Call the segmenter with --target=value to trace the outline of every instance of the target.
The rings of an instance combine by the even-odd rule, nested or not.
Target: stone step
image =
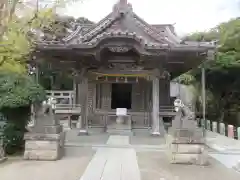
[[[113,135],[126,135],[130,136],[134,134],[133,133],[131,130],[115,129],[107,129],[107,133]]]
[[[187,164],[204,165],[208,165],[209,163],[207,159],[207,155],[203,154],[171,154],[171,156],[169,156],[170,162],[173,164]]]
[[[191,153],[202,154],[200,153],[204,152],[204,147],[206,147],[202,144],[172,144],[168,147],[170,148],[169,150],[173,153],[177,153],[181,154],[182,152],[182,154],[186,153],[193,154]]]

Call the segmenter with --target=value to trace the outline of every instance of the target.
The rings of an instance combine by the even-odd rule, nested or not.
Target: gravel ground
[[[214,159],[210,158],[210,166],[205,167],[190,165],[184,165],[170,164],[168,161],[166,156],[164,152],[137,152],[138,161],[139,167],[141,174],[142,180],[240,180],[240,173],[238,173],[232,169],[229,169],[225,167],[220,163]]]
[[[66,155],[62,160],[49,162],[45,161],[25,161],[20,158],[22,157],[14,157],[14,159],[9,159],[6,163],[0,164],[0,179],[3,180],[15,180],[13,179],[22,180],[75,180],[79,180],[84,171],[92,157],[94,153],[93,149],[87,148],[79,148],[73,147],[75,148],[67,148],[65,153]]]

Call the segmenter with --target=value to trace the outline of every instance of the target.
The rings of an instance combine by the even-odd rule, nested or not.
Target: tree
[[[38,0],[33,4],[29,4],[29,0],[25,1],[17,0],[8,1],[10,0],[4,0],[0,2],[0,70],[7,70],[14,71],[22,73],[26,72],[25,61],[30,57],[28,56],[34,48],[33,41],[35,41],[38,36],[43,33],[46,37],[48,32],[54,32],[58,35],[59,34],[63,35],[62,31],[66,31],[69,27],[65,27],[72,24],[71,23],[67,23],[57,26],[57,21],[58,17],[55,12],[56,8],[60,7],[64,7],[66,3],[72,2],[75,0],[58,0],[52,1],[49,6],[40,7],[38,4],[43,3],[47,5],[49,2],[47,3],[42,0]],[[72,21],[69,17],[68,21]],[[60,31],[60,33],[57,32]]]
[[[19,6],[17,5],[22,5],[21,8],[22,12],[24,9],[24,4],[18,0],[8,1],[11,3],[4,3],[0,4],[2,8],[0,15],[2,17],[1,21],[0,40],[0,70],[6,70],[15,72],[22,73],[26,72],[25,66],[25,62],[28,58],[29,53],[31,53],[33,47],[32,40],[28,35],[31,30],[36,28],[40,28],[44,25],[46,26],[50,24],[52,15],[52,9],[43,9],[40,11],[30,15],[22,17],[16,16],[16,11]]]
[[[223,121],[225,117],[229,112],[231,110],[235,109],[236,112],[239,108],[240,96],[240,76],[239,78],[240,67],[240,20],[238,17],[227,22],[219,24],[219,25],[209,31],[205,32],[199,32],[192,34],[185,38],[185,40],[210,41],[218,41],[218,50],[217,54],[216,59],[205,64],[206,68],[206,87],[213,95],[212,103],[214,104],[214,110],[218,117],[219,121]],[[191,76],[194,76],[197,82],[201,82],[201,72],[199,68],[187,73]]]

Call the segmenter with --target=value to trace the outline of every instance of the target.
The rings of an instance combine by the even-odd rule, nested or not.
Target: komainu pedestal
[[[166,138],[167,146],[168,144],[168,149],[167,153],[170,161],[171,163],[180,164],[189,164],[202,165],[206,165],[208,164],[207,160],[207,156],[205,152],[205,146],[202,129],[197,128],[193,130],[185,129],[180,129],[170,128]]]
[[[181,106],[178,112],[178,113],[172,122],[172,126],[169,130],[167,135],[166,140],[168,146],[167,153],[169,159],[171,163],[180,164],[187,164],[204,165],[208,165],[208,157],[205,151],[205,139],[203,133],[203,129],[199,128],[198,129],[196,123],[194,120],[194,115],[190,112],[188,108],[182,105]]]
[[[50,106],[43,105],[40,109],[38,109],[35,120],[34,127],[31,128],[30,132],[26,133],[24,137],[25,139],[25,146],[24,159],[29,160],[59,160],[63,156],[64,150],[64,146],[65,134],[61,125],[60,125],[58,120],[56,120],[52,109]]]
[[[25,146],[24,159],[27,160],[58,160],[62,158],[64,151],[64,133],[62,132],[63,133],[55,134],[49,134],[27,133],[25,136]]]

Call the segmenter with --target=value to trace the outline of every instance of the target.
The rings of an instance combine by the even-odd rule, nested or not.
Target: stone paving
[[[80,180],[114,180],[112,179],[119,180],[129,180],[127,179],[136,180],[140,180],[140,172],[138,166],[137,158],[135,150],[131,148],[98,148],[97,152],[89,164],[85,172],[81,178]],[[124,136],[112,135],[114,136],[110,136],[108,141],[107,142],[108,145],[125,145],[129,144],[129,138],[128,136]]]
[[[216,133],[210,131],[206,131],[206,141],[207,145],[214,149],[215,149],[221,152],[228,152],[229,154],[232,153],[232,154],[235,153],[240,152],[240,140],[236,140]]]
[[[67,135],[68,139],[67,143],[74,144],[77,146],[66,146],[66,156],[61,160],[54,162],[27,161],[21,160],[21,158],[10,159],[10,160],[0,165],[0,180],[11,180],[15,179],[24,180],[48,180],[52,179],[65,180],[110,180],[114,179],[123,180],[189,180],[200,180],[204,179],[209,180],[222,179],[235,180],[240,179],[240,173],[234,171],[230,165],[228,166],[219,160],[220,155],[213,151],[211,156],[215,158],[210,158],[210,166],[205,167],[197,166],[178,165],[170,164],[167,159],[164,150],[164,139],[160,138],[139,136],[111,136],[104,134],[100,135],[84,136],[80,137],[76,136],[77,131],[69,131]],[[215,153],[218,157],[214,157]],[[154,147],[152,149],[148,147]],[[226,158],[231,156],[226,156]]]
[[[227,137],[213,132],[207,131],[206,134],[206,144],[216,152],[209,152],[209,155],[214,158],[218,160],[219,162],[223,164],[228,168],[233,168],[240,172],[240,141],[230,138]]]

